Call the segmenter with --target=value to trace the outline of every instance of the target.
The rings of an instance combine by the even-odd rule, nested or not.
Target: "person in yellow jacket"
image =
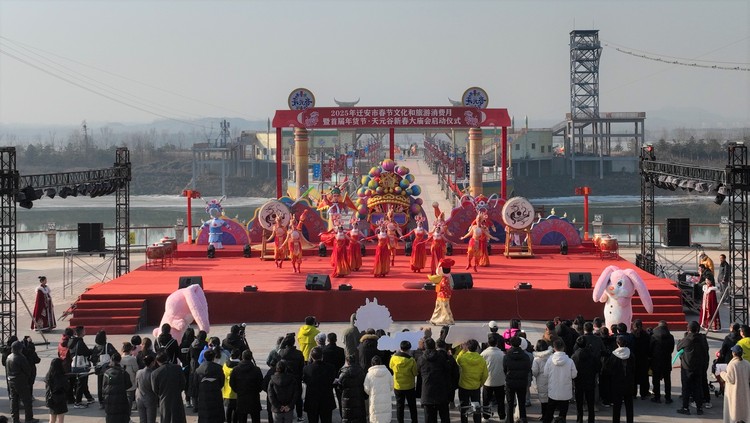
[[[405,340],[400,343],[400,351],[391,356],[389,367],[393,373],[394,385],[394,392],[396,399],[397,411],[397,419],[398,423],[403,423],[405,413],[404,406],[405,400],[408,405],[410,412],[410,417],[412,422],[416,423],[418,414],[416,403],[416,387],[415,382],[417,374],[417,367],[415,359],[408,353],[411,349],[411,343]]]
[[[459,385],[458,396],[460,401],[461,411],[461,423],[468,423],[467,411],[471,408],[471,402],[480,403],[480,389],[488,377],[488,369],[486,361],[478,352],[479,344],[477,340],[472,339],[468,341],[463,345],[464,351],[458,357],[456,361],[460,369]],[[474,423],[481,423],[482,414],[478,412],[473,414]]]
[[[704,252],[701,252],[701,253],[699,257],[699,265],[703,264],[710,270],[712,274],[715,274],[714,263],[712,259]]]
[[[235,412],[237,405],[237,395],[230,386],[230,376],[235,366],[237,366],[240,362],[241,352],[238,348],[231,351],[230,359],[225,362],[222,367],[224,376],[224,384],[222,390],[222,396],[224,400],[224,404],[226,408],[225,415],[227,422],[232,422],[235,417]]]
[[[299,346],[299,348],[303,355],[305,364],[309,361],[310,352],[316,345],[315,336],[320,333],[318,326],[319,324],[314,316],[307,316],[305,319],[305,324],[301,326],[297,334],[297,339]]]

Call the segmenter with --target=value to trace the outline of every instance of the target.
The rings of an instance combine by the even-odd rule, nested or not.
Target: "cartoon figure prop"
[[[614,324],[624,323],[630,328],[632,319],[632,296],[637,291],[642,302],[648,313],[653,313],[653,306],[649,291],[640,276],[632,269],[621,269],[615,266],[608,266],[601,274],[595,285],[592,296],[594,301],[605,303],[604,312],[606,326],[610,327]]]
[[[165,311],[160,323],[153,333],[155,337],[159,335],[161,326],[167,322],[171,327],[171,334],[175,340],[181,340],[184,332],[191,323],[195,321],[199,329],[208,332],[210,331],[210,326],[208,312],[208,304],[204,293],[200,285],[194,284],[185,288],[179,289],[168,296],[165,303]]]
[[[222,238],[223,232],[223,228],[227,228],[230,226],[221,218],[223,214],[223,210],[221,203],[226,197],[222,197],[218,202],[216,199],[207,202],[206,211],[211,218],[206,222],[203,223],[203,227],[208,227],[209,231],[209,244],[214,246],[217,249],[223,249]]]
[[[369,298],[365,298],[365,305],[359,307],[356,313],[355,325],[359,328],[372,329],[388,331],[393,321],[389,309],[385,306],[378,304],[377,298],[373,298],[372,302]]]

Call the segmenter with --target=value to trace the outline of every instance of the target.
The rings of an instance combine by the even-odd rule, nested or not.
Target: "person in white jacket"
[[[491,400],[496,399],[499,419],[503,421],[506,417],[505,408],[505,375],[503,367],[503,361],[505,354],[498,346],[498,337],[488,336],[488,346],[481,354],[487,363],[488,371],[488,377],[485,381],[482,388],[482,403],[484,410],[483,417],[488,420],[491,416],[490,412]]]
[[[382,364],[382,359],[376,355],[371,359],[371,366],[368,370],[364,383],[364,389],[369,397],[369,423],[391,423],[392,413],[393,377],[385,365]]]
[[[555,351],[545,365],[544,373],[548,376],[548,407],[549,411],[546,419],[542,422],[547,423],[552,423],[555,410],[559,410],[559,419],[565,422],[570,400],[573,396],[573,380],[577,375],[577,370],[573,361],[565,352],[565,344],[563,340],[558,338],[554,340],[553,345]]]
[[[553,348],[544,340],[538,340],[533,354],[534,358],[532,364],[532,374],[535,380],[539,401],[540,399],[542,414],[542,419],[544,420],[548,413],[548,399],[548,379],[549,381],[548,375],[544,373],[545,365],[554,352]]]

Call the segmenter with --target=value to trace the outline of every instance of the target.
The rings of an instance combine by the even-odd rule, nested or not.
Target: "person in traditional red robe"
[[[416,226],[413,230],[401,237],[401,239],[405,239],[413,235],[414,237],[412,244],[412,251],[410,259],[410,267],[413,272],[420,272],[425,267],[426,261],[426,242],[428,235],[427,231],[424,230],[423,226],[423,219],[417,218],[417,222]]]
[[[367,238],[367,240],[373,239],[377,240],[373,270],[373,275],[376,277],[384,277],[390,272],[390,258],[389,237],[384,226],[382,226],[374,236]]]
[[[347,235],[344,231],[342,226],[339,226],[333,241],[333,249],[331,257],[331,263],[333,270],[331,276],[334,277],[339,277],[348,275],[351,271],[350,265],[348,257],[349,240]]]
[[[47,280],[46,276],[39,276],[40,285],[36,289],[36,295],[32,321],[31,325],[31,329],[38,331],[50,331],[56,327],[56,322],[50,288],[47,285]]]
[[[390,208],[387,213],[386,216],[385,226],[389,241],[390,263],[391,266],[395,265],[395,261],[396,251],[398,247],[398,240],[402,235],[401,230],[399,226],[395,221],[393,208]]]
[[[302,253],[302,233],[291,225],[286,239],[281,247],[289,251],[289,255],[294,273],[301,273],[301,266],[303,254]]]
[[[348,256],[350,267],[352,271],[359,271],[362,266],[361,241],[365,238],[364,237],[357,227],[356,222],[353,222],[352,227],[348,234],[349,240],[349,245]]]
[[[267,241],[274,240],[274,257],[275,263],[278,268],[282,267],[284,261],[287,257],[287,250],[284,245],[287,235],[287,230],[282,226],[281,217],[277,217],[272,229],[272,234]]]
[[[439,263],[439,267],[436,275],[429,276],[430,281],[436,284],[436,288],[437,297],[434,311],[430,319],[430,323],[437,326],[452,325],[455,323],[450,306],[450,300],[453,290],[453,279],[450,273],[452,265],[455,265],[455,261],[451,259],[442,259]]]
[[[719,313],[716,313],[718,306],[718,290],[711,279],[706,279],[705,285],[703,287],[703,299],[701,307],[701,319],[700,323],[702,327],[708,330],[712,330],[717,331],[721,329]],[[714,314],[716,314],[716,316],[710,328],[709,325]]]
[[[429,236],[426,242],[431,241],[430,254],[431,254],[430,273],[432,275],[436,274],[436,272],[439,262],[445,257],[446,253],[447,240],[446,240],[442,230],[442,226],[435,226],[432,233]]]

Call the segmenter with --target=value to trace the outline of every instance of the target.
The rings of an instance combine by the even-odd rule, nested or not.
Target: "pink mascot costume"
[[[153,332],[155,337],[159,335],[161,326],[167,322],[171,327],[171,336],[179,343],[184,332],[191,323],[195,321],[199,329],[204,331],[209,332],[210,328],[208,313],[208,304],[204,293],[200,285],[193,284],[185,288],[179,289],[168,296],[165,303],[165,311],[160,324]]]
[[[648,312],[653,313],[653,306],[649,291],[640,276],[632,269],[621,269],[615,266],[608,266],[602,273],[597,281],[593,291],[593,301],[606,303],[604,309],[605,322],[608,328],[614,324],[625,323],[630,329],[632,320],[632,297],[637,290],[642,303]]]

